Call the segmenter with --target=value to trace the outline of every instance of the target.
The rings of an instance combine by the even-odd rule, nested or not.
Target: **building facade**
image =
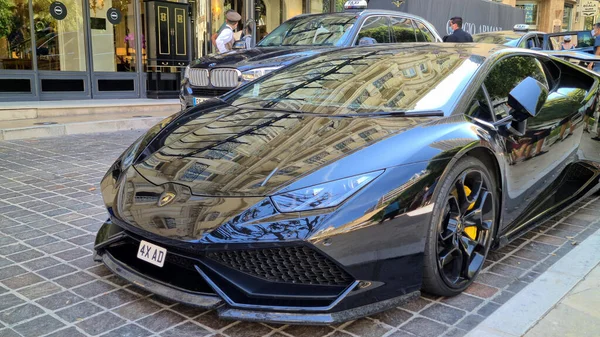
[[[585,30],[592,29],[592,25],[599,20],[599,4],[598,0],[501,0],[497,1],[509,5],[521,8],[525,11],[525,23],[529,25],[534,29],[545,32],[551,32],[575,30]]]
[[[338,11],[344,6],[342,0],[180,0],[176,1],[114,0],[0,0],[0,101],[18,101],[103,98],[176,97],[183,69],[192,59],[211,53],[214,49],[209,38],[223,23],[225,10],[234,9],[242,15],[242,23],[256,22],[256,33],[258,40],[286,20],[298,14]]]

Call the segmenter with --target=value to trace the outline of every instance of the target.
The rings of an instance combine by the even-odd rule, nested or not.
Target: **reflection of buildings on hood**
[[[137,166],[145,177],[153,176],[161,181],[172,181],[188,185],[194,190],[218,194],[224,191],[240,191],[244,193],[255,193],[268,175],[276,169],[264,188],[272,188],[319,168],[328,163],[339,159],[357,150],[416,124],[417,120],[413,118],[391,119],[381,119],[353,118],[334,120],[328,118],[300,117],[268,112],[252,113],[240,111],[207,124],[200,123],[194,127],[190,126],[194,121],[183,125],[169,136],[169,144]],[[198,118],[212,118],[208,115]]]

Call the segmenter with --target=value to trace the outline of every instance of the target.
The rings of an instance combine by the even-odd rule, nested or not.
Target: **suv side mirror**
[[[244,49],[246,48],[245,42],[242,38],[242,40],[235,41],[232,47],[232,49],[237,49],[235,50]]]
[[[514,88],[510,91],[508,99],[508,105],[513,108],[511,115],[514,121],[521,122],[531,117],[535,117],[542,108],[548,96],[548,89],[542,83],[531,77],[527,77]]]

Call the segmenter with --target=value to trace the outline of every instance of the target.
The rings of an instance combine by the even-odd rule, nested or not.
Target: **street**
[[[461,295],[451,298],[434,297],[426,294],[414,301],[373,316],[331,326],[295,326],[218,320],[214,312],[191,307],[160,298],[134,286],[114,275],[102,265],[91,260],[95,234],[108,216],[102,201],[99,183],[109,166],[140,135],[142,131],[65,136],[52,138],[6,141],[0,143],[0,337],[75,336],[245,336],[299,337],[328,336],[343,337],[354,336],[463,336],[575,247],[600,228],[600,199],[591,197],[579,203],[566,213],[529,232],[506,247],[490,253],[483,270],[476,282]]]

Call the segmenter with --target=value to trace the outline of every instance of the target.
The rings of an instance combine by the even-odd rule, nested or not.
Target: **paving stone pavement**
[[[600,227],[600,200],[596,197],[586,199],[561,216],[547,222],[506,247],[491,253],[477,281],[461,295],[451,298],[441,298],[425,294],[412,302],[369,317],[331,326],[295,326],[218,320],[214,312],[191,307],[163,299],[133,286],[114,275],[102,265],[92,260],[92,250],[95,233],[107,217],[101,198],[99,182],[111,163],[141,134],[138,130],[118,133],[85,135],[31,140],[0,142],[0,336],[36,337],[41,336],[163,336],[293,337],[406,336],[462,336],[537,277],[550,266]]]

